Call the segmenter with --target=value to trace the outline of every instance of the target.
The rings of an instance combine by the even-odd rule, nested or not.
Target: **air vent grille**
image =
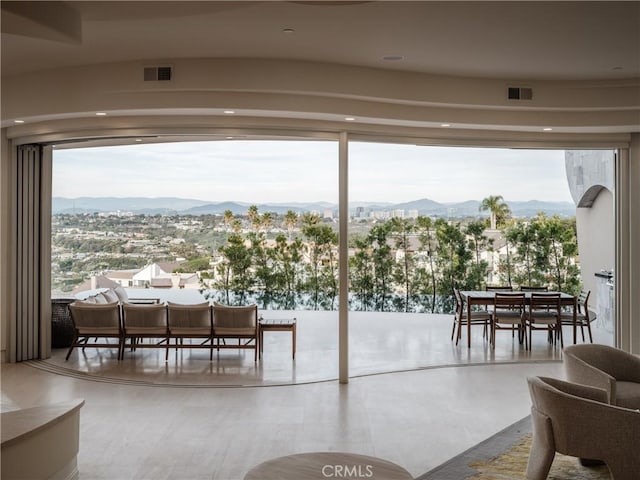
[[[168,66],[158,66],[156,67],[144,67],[144,81],[172,81],[172,67]]]
[[[509,100],[532,100],[533,95],[532,88],[526,87],[508,87],[508,94],[507,96]]]

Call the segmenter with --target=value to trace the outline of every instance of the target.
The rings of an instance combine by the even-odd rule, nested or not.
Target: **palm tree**
[[[234,220],[233,213],[231,210],[225,210],[223,216],[223,221],[225,225],[227,228],[231,226]]]
[[[292,233],[293,229],[296,225],[298,222],[298,217],[297,213],[292,210],[288,210],[285,215],[284,218],[284,224],[286,227],[288,231],[288,239],[291,240]]]
[[[260,222],[260,217],[258,211],[258,207],[255,205],[250,205],[247,212],[247,217],[249,218],[251,225],[254,230],[257,230],[259,226]]]
[[[511,212],[508,206],[501,195],[490,196],[482,200],[478,210],[483,211],[490,210],[490,229],[495,230],[499,221],[501,222],[508,217]]]
[[[260,217],[259,222],[262,228],[263,229],[268,232],[269,230],[273,225],[273,214],[270,212],[266,212]]]

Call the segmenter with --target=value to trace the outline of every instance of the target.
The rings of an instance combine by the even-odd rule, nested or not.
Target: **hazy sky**
[[[53,195],[63,197],[99,196],[182,197],[216,202],[225,200],[258,203],[326,201],[338,202],[338,147],[336,142],[302,141],[218,141],[214,142],[189,142],[60,150],[53,152]],[[524,200],[571,201],[565,171],[564,150],[536,150],[436,147],[351,142],[349,149],[350,166],[349,171],[350,201],[402,202],[425,198],[441,202],[480,200],[490,195],[502,195],[505,200]]]

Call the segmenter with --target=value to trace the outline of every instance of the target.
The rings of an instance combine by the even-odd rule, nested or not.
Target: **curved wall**
[[[615,218],[613,193],[605,187],[600,191],[591,208],[576,208],[576,215],[577,233],[582,282],[586,290],[591,290],[590,307],[595,310],[597,306],[596,297],[596,291],[597,283],[594,275],[602,270],[611,271],[615,266]]]

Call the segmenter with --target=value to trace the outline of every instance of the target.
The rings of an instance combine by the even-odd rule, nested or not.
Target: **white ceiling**
[[[297,59],[460,76],[514,79],[578,80],[631,78],[640,76],[640,2],[396,2],[258,2],[248,1],[226,2],[99,2],[12,2],[2,0],[2,76],[59,67],[131,60],[218,57]],[[402,56],[401,60],[384,60],[383,56]],[[294,33],[284,33],[282,29],[293,29]]]

